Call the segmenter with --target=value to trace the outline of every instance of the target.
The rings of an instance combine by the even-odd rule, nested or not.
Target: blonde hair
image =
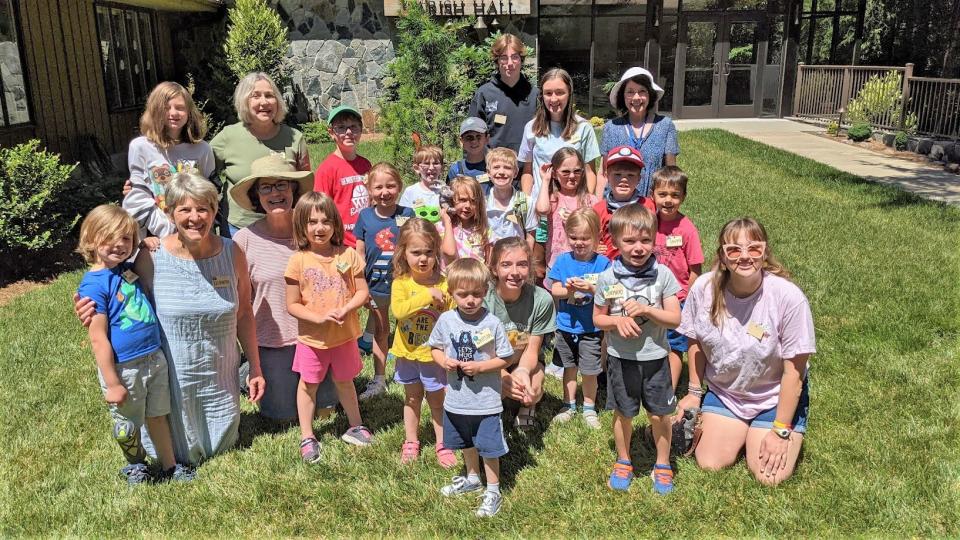
[[[203,204],[209,207],[212,212],[217,212],[219,204],[219,193],[213,183],[204,177],[192,172],[184,172],[173,175],[166,187],[164,197],[166,214],[172,216],[176,207],[188,198]]]
[[[571,157],[576,157],[580,168],[584,169],[585,165],[582,157],[579,151],[571,147],[563,147],[555,152],[551,160],[551,174],[548,186],[551,204],[557,204],[559,199],[558,194],[560,190],[559,183],[558,170],[565,160]],[[582,170],[580,175],[579,182],[576,193],[577,202],[579,206],[589,206],[589,194],[586,178],[585,170]]]
[[[255,86],[258,81],[266,81],[269,85],[277,100],[277,106],[276,113],[273,120],[273,124],[281,124],[285,119],[287,112],[287,106],[280,90],[272,79],[267,73],[261,72],[250,72],[238,82],[233,96],[234,106],[239,119],[243,124],[248,125],[253,123],[253,116],[250,112],[249,99],[254,90]]]
[[[515,249],[521,249],[524,253],[531,267],[531,271],[527,279],[528,283],[533,283],[534,272],[532,268],[533,264],[533,254],[532,250],[524,238],[517,237],[506,237],[495,242],[491,251],[490,260],[490,269],[493,283],[498,281],[497,270],[500,260],[505,252]]]
[[[299,250],[306,250],[310,247],[310,243],[307,231],[307,225],[314,210],[320,211],[333,225],[333,232],[330,239],[331,246],[343,246],[344,238],[344,227],[342,218],[333,200],[327,194],[310,191],[302,196],[294,208],[293,222],[294,236]]]
[[[562,113],[562,125],[561,138],[566,140],[573,136],[578,124],[573,93],[573,80],[567,71],[561,68],[552,68],[541,76],[539,82],[539,94],[532,127],[533,134],[539,137],[544,137],[550,134],[550,118],[544,102],[543,89],[545,82],[559,78],[565,85],[568,92],[568,101]]]
[[[443,164],[443,151],[439,146],[433,145],[423,145],[416,149],[413,156],[413,164],[416,165],[424,162],[430,160],[438,161],[439,163]]]
[[[394,278],[410,275],[411,270],[406,258],[406,251],[412,239],[417,238],[424,239],[433,250],[435,260],[434,271],[438,273],[440,269],[441,239],[439,233],[433,224],[421,218],[410,218],[400,229],[399,239],[397,243],[392,262]]]
[[[479,233],[485,242],[488,234],[488,222],[486,217],[485,198],[481,187],[478,181],[474,178],[460,175],[453,179],[449,185],[453,194],[454,204],[458,195],[465,195],[474,202],[475,214],[475,232]],[[454,214],[451,219],[455,225],[464,226],[460,222],[460,218]]]
[[[365,185],[369,188],[373,179],[379,175],[385,175],[390,177],[395,180],[400,188],[403,188],[404,183],[398,170],[390,164],[386,162],[379,162],[372,167],[365,176]]]
[[[489,150],[485,157],[485,161],[488,171],[494,163],[506,163],[512,166],[515,170],[518,169],[518,158],[516,152],[509,148],[502,147],[498,147]]]
[[[567,218],[563,224],[564,230],[568,235],[573,231],[585,228],[590,232],[595,243],[599,241],[599,236],[600,220],[598,214],[590,207],[580,207],[572,212]]]
[[[633,229],[650,234],[652,238],[655,238],[657,230],[657,222],[656,215],[644,206],[638,203],[632,203],[617,209],[612,216],[609,223],[609,230],[611,237],[614,241],[618,241],[628,229]]]
[[[493,43],[491,47],[491,56],[495,63],[497,62],[499,57],[504,54],[507,50],[512,49],[516,50],[521,57],[521,61],[526,57],[526,47],[520,38],[512,34],[501,34]]]
[[[467,290],[468,288],[481,286],[486,292],[491,280],[491,275],[489,270],[481,261],[471,258],[461,258],[452,262],[446,269],[446,275],[448,287],[448,291],[452,293],[457,290]]]
[[[117,206],[109,204],[102,204],[90,211],[84,219],[81,225],[79,240],[76,252],[83,256],[84,260],[91,265],[99,262],[98,248],[102,245],[115,240],[125,235],[131,236],[132,247],[136,247],[139,243],[137,223],[126,211]]]
[[[790,273],[773,254],[768,239],[767,233],[762,224],[750,217],[740,217],[727,222],[720,231],[716,253],[712,268],[711,288],[713,296],[710,311],[710,319],[716,327],[722,328],[726,312],[724,292],[729,282],[730,274],[724,262],[723,244],[735,242],[741,231],[754,241],[766,242],[766,246],[761,271],[769,273],[790,280]]]
[[[658,185],[665,185],[669,187],[677,187],[685,196],[687,192],[688,176],[680,167],[667,165],[659,169],[652,174],[651,181],[651,188],[655,190]]]
[[[166,112],[169,101],[174,98],[180,97],[184,100],[186,107],[187,120],[181,132],[181,139],[192,144],[202,141],[207,133],[206,120],[200,112],[187,89],[175,82],[165,81],[156,85],[149,95],[139,122],[139,128],[142,135],[161,148],[167,148],[177,143],[167,132],[166,125]]]

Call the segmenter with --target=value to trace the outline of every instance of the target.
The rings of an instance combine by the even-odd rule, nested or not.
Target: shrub
[[[323,120],[317,120],[304,123],[299,126],[307,143],[312,145],[314,144],[330,142],[333,140],[328,131],[328,124]]]
[[[897,150],[902,151],[906,149],[907,145],[908,136],[905,131],[898,131],[895,136],[894,141],[894,148]]]
[[[605,125],[605,120],[602,118],[596,116],[592,116],[589,121],[594,128],[601,128]]]
[[[275,10],[267,5],[266,0],[236,0],[234,6],[228,10],[228,27],[226,39],[223,47],[226,57],[226,63],[234,77],[234,84],[248,72],[261,71],[270,75],[282,91],[290,85],[289,68],[286,57],[290,46],[286,27]]]
[[[852,124],[865,123],[873,125],[889,122],[895,126],[899,125],[903,109],[902,90],[902,77],[899,71],[892,70],[883,76],[873,76],[862,87],[855,98],[849,102],[847,109],[848,118]],[[917,119],[915,114],[909,113],[904,123],[904,129],[909,133],[916,131]]]
[[[59,156],[39,149],[39,141],[34,139],[10,148],[0,148],[0,253],[5,258],[52,247],[58,244],[68,236],[79,218],[77,211],[69,211],[64,203],[74,198],[74,194],[69,192],[70,176],[76,165],[61,165]]]
[[[870,123],[861,122],[855,124],[850,128],[848,130],[847,134],[848,138],[856,142],[861,142],[866,140],[872,136],[872,129]]]
[[[827,135],[836,136],[839,134],[840,126],[838,122],[834,121],[828,124],[826,130]]]

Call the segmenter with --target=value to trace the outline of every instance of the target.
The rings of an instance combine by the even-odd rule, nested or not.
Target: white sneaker
[[[601,429],[601,424],[596,411],[589,409],[585,409],[582,414],[584,421],[591,429]]]
[[[368,383],[364,391],[358,396],[360,400],[366,400],[384,393],[386,390],[386,383],[384,379],[377,379],[375,378]]]
[[[475,514],[479,517],[491,517],[498,513],[502,500],[501,494],[490,491],[485,491],[482,496],[482,502]]]

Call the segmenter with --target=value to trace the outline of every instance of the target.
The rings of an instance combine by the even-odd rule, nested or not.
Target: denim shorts
[[[679,353],[684,353],[688,351],[688,338],[684,335],[679,333],[674,329],[668,329],[667,334],[670,350]],[[682,309],[686,301],[682,301],[680,304],[681,309]]]
[[[701,408],[702,413],[710,413],[740,420],[748,424],[750,428],[771,429],[776,416],[776,406],[764,411],[752,419],[747,419],[739,417],[726,407],[715,393],[708,391],[703,400]],[[792,420],[793,430],[802,434],[806,432],[809,409],[808,379],[804,379],[801,393],[795,414]]]
[[[407,385],[421,383],[427,392],[434,392],[443,390],[447,382],[445,370],[434,362],[423,362],[415,360],[409,360],[397,357],[396,360],[396,368],[394,377],[394,381],[400,384]]]
[[[484,458],[498,458],[508,453],[509,450],[504,436],[501,415],[500,413],[484,415],[467,415],[451,413],[444,409],[443,418],[443,445],[447,448],[452,450],[476,448],[480,456]]]

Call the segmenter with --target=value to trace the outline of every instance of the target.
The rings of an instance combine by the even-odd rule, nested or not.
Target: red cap
[[[605,158],[605,167],[609,167],[617,163],[623,162],[630,163],[643,169],[644,165],[642,156],[638,150],[630,146],[622,146],[616,147],[610,150]]]

